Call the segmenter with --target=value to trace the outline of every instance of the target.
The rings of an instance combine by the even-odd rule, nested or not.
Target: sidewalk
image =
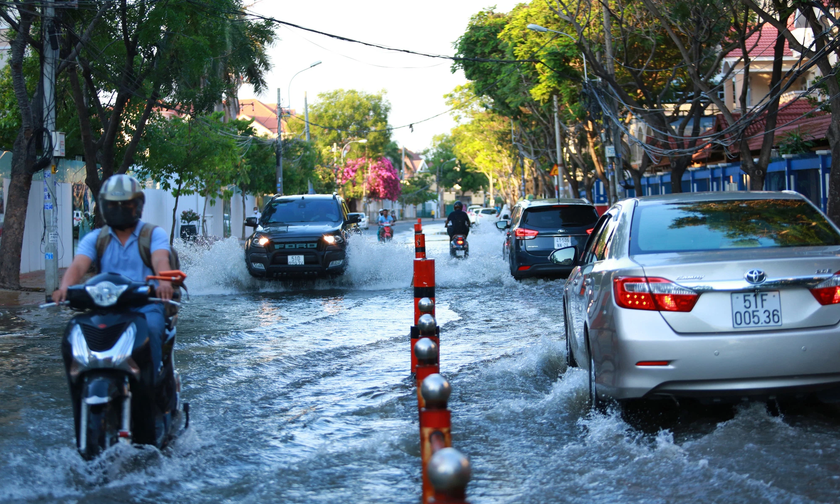
[[[27,273],[20,275],[20,282],[22,287],[28,289],[40,289],[37,291],[29,290],[19,291],[0,289],[0,308],[5,307],[36,306],[46,302],[46,296],[44,291],[45,283],[45,270],[40,270]],[[61,268],[58,273],[60,278],[62,277],[66,268]]]

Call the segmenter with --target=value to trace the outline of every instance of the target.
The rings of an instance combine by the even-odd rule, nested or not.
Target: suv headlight
[[[344,243],[344,238],[339,234],[324,234],[323,238],[326,244],[331,245],[339,244]]]
[[[269,240],[268,236],[262,235],[255,235],[252,240],[252,245],[255,246],[262,247],[266,247],[270,242],[270,238]]]

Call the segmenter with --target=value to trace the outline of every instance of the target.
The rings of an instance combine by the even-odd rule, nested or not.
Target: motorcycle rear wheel
[[[86,460],[90,460],[96,457],[102,452],[119,441],[120,419],[121,410],[111,402],[99,405],[92,405],[88,411],[88,415],[86,433],[86,441],[82,455]]]

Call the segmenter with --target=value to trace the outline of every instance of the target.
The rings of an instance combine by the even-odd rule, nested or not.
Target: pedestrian
[[[80,240],[76,256],[64,274],[59,288],[51,294],[54,302],[59,303],[66,299],[68,287],[79,283],[94,262],[99,265],[99,270],[123,275],[136,282],[144,282],[147,276],[159,274],[170,269],[170,251],[168,235],[163,228],[155,226],[151,232],[150,255],[150,265],[145,264],[140,253],[139,236],[144,224],[141,220],[145,197],[139,182],[131,176],[119,174],[108,177],[99,193],[99,204],[107,227],[93,230]],[[160,369],[162,357],[162,341],[165,327],[164,308],[162,303],[152,303],[131,309],[145,315],[150,343],[152,362],[155,370]],[[166,301],[173,298],[173,287],[169,281],[161,280],[154,283],[156,297]],[[110,237],[100,258],[97,249],[98,237],[104,229],[108,230]]]
[[[91,229],[89,212],[84,212],[83,217],[79,225],[79,234],[78,238],[79,242],[89,233]]]
[[[260,220],[261,214],[258,207],[256,205],[253,210],[253,215],[256,219],[258,221]]]

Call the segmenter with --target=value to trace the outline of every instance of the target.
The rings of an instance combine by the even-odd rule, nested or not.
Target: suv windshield
[[[523,223],[533,227],[542,228],[553,228],[587,226],[591,226],[595,224],[598,219],[598,215],[594,207],[583,205],[562,205],[558,206],[549,206],[528,208],[523,217]]]
[[[337,222],[341,220],[341,214],[336,201],[331,199],[302,199],[285,199],[275,200],[270,203],[262,214],[261,223],[287,223],[314,222]]]
[[[840,245],[840,236],[822,214],[806,201],[794,199],[765,199],[738,201],[712,201],[643,206],[637,207],[634,213],[632,227],[631,254],[657,253],[746,248]]]

